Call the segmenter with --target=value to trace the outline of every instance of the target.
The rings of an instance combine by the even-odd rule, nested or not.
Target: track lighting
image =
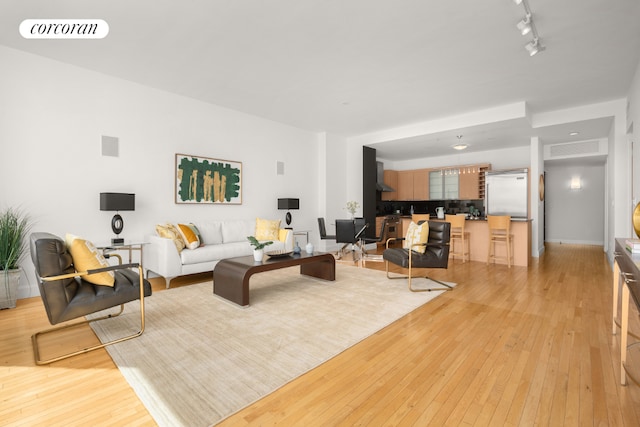
[[[525,48],[531,57],[544,50],[545,48],[542,44],[533,21],[533,16],[529,7],[527,0],[513,0],[516,5],[522,4],[525,12],[525,17],[516,24],[516,26],[523,36],[531,33],[533,37],[533,40],[525,45]]]
[[[533,56],[542,51],[546,48],[540,44],[538,38],[534,38],[534,40],[530,42],[525,45],[525,48],[528,52],[530,56]]]
[[[531,32],[531,15],[527,14],[524,19],[518,22],[517,27],[519,31],[520,31],[522,35],[525,35]]]

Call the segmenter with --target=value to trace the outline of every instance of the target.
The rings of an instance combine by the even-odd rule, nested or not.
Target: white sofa
[[[253,249],[246,237],[256,235],[256,220],[224,220],[223,221],[193,222],[200,233],[203,246],[193,249],[184,249],[179,253],[172,239],[151,235],[146,236],[143,251],[143,265],[147,278],[154,276],[161,276],[165,278],[167,288],[169,288],[171,279],[179,276],[203,272],[212,271],[219,260],[227,258],[252,255]],[[293,250],[294,242],[292,229],[280,229],[280,240],[273,240],[273,244],[265,246],[265,252],[281,250]]]

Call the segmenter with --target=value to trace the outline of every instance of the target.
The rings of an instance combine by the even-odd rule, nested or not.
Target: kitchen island
[[[528,266],[531,255],[531,219],[524,220],[512,219],[511,224],[511,233],[513,236],[513,265],[518,266]],[[465,225],[465,231],[469,233],[470,247],[470,260],[486,263],[488,254],[489,234],[488,222],[484,219],[467,219]],[[403,216],[401,230],[406,231],[411,221],[411,216]],[[496,245],[496,256],[506,256],[506,249],[504,245]],[[496,263],[506,265],[506,261],[496,261]],[[439,220],[432,217],[431,220]]]

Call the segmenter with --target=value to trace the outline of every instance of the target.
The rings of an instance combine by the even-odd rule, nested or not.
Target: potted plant
[[[18,210],[12,208],[8,208],[0,213],[0,309],[9,308],[14,308],[16,304],[20,275],[20,263],[27,252],[27,242],[26,237],[30,227],[30,221],[28,216]]]
[[[346,205],[346,210],[351,214],[351,218],[353,219],[357,210],[358,210],[359,206],[360,206],[358,202],[356,201],[348,201]]]
[[[260,242],[253,236],[248,236],[247,238],[252,246],[254,246],[254,251],[253,253],[255,262],[256,261],[262,261],[264,254],[264,247],[273,243],[273,241]]]

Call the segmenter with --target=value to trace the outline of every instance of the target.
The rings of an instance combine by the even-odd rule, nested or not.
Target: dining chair
[[[326,232],[325,220],[323,217],[319,217],[318,220],[319,231],[321,240],[334,240],[336,239],[336,235],[327,235]]]
[[[358,242],[358,239],[356,237],[356,230],[355,221],[352,219],[336,219],[336,242],[344,244],[338,252],[338,259],[341,259],[343,255],[345,249],[350,246],[351,247],[350,251],[353,257],[354,263],[356,260],[355,250],[355,246]]]
[[[366,250],[366,245],[369,244],[376,243],[376,244],[385,242],[387,224],[387,220],[384,218],[381,224],[379,236],[375,237],[367,237],[363,235],[360,238],[360,246],[362,250],[363,257],[363,261],[371,260],[372,261],[382,261],[382,254],[369,254]]]

